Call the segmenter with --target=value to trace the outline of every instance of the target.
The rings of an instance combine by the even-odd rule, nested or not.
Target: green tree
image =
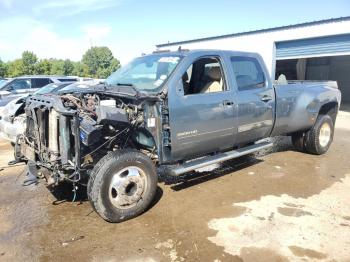
[[[27,75],[31,75],[36,73],[36,64],[38,60],[37,56],[32,52],[28,51],[24,51],[22,54],[22,66],[23,74]]]
[[[5,63],[0,59],[0,77],[5,77],[7,74],[7,64]]]
[[[74,69],[73,70],[72,75],[77,76],[82,76],[80,77],[88,76],[88,69],[86,65],[81,62],[73,62]]]
[[[88,50],[87,50],[82,59],[82,63],[86,65],[87,67],[89,76],[100,78],[105,78],[110,75],[110,73],[114,71],[118,68],[120,67],[120,62],[116,59],[114,57],[111,51],[108,47],[92,47]]]
[[[65,70],[64,69],[64,62],[63,60],[51,59],[51,63],[52,65],[51,70],[51,74],[54,75],[64,75]]]
[[[25,74],[24,71],[23,67],[23,63],[22,59],[18,59],[11,61],[7,63],[8,70],[7,71],[7,76],[11,77],[15,77],[20,76]]]
[[[36,64],[36,70],[35,70],[37,74],[48,75],[52,74],[51,73],[51,71],[52,65],[51,60],[45,59],[41,60]]]
[[[74,66],[73,62],[68,59],[66,59],[65,61],[64,59],[63,66],[63,72],[64,70],[63,74],[67,76],[67,75],[71,75],[73,74]]]

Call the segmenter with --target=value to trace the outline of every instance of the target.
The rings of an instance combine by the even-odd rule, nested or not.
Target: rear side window
[[[265,77],[262,69],[257,59],[250,57],[244,57],[236,56],[231,58],[231,62],[238,87],[238,90],[246,90],[259,88],[263,88],[265,85]]]
[[[49,84],[52,83],[50,79],[46,78],[34,78],[36,79],[32,79],[32,88],[40,88]]]

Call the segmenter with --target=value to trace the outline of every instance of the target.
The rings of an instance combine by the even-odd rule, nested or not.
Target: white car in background
[[[29,94],[25,94],[14,99],[5,106],[4,106],[0,115],[0,137],[11,142],[11,143],[15,143],[17,136],[25,131],[26,125],[26,119],[24,111],[25,101]],[[93,79],[88,81],[80,82],[64,82],[48,84],[35,92],[31,95],[41,94],[40,95],[46,94],[48,95],[55,94],[59,92],[68,92],[76,90],[74,89],[88,88],[97,84],[101,82],[100,78],[97,80]]]

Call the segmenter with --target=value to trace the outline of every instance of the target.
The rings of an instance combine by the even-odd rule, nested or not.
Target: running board
[[[202,158],[191,161],[178,166],[172,167],[167,168],[168,175],[174,176],[178,176],[191,171],[211,165],[225,161],[243,156],[260,150],[269,148],[273,146],[273,143],[269,142],[263,142],[256,144],[230,151]]]

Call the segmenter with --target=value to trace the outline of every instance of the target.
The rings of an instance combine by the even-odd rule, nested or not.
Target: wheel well
[[[338,103],[336,102],[330,102],[325,104],[320,108],[319,113],[319,115],[324,115],[328,114],[332,119],[334,124],[335,122],[338,111]]]

